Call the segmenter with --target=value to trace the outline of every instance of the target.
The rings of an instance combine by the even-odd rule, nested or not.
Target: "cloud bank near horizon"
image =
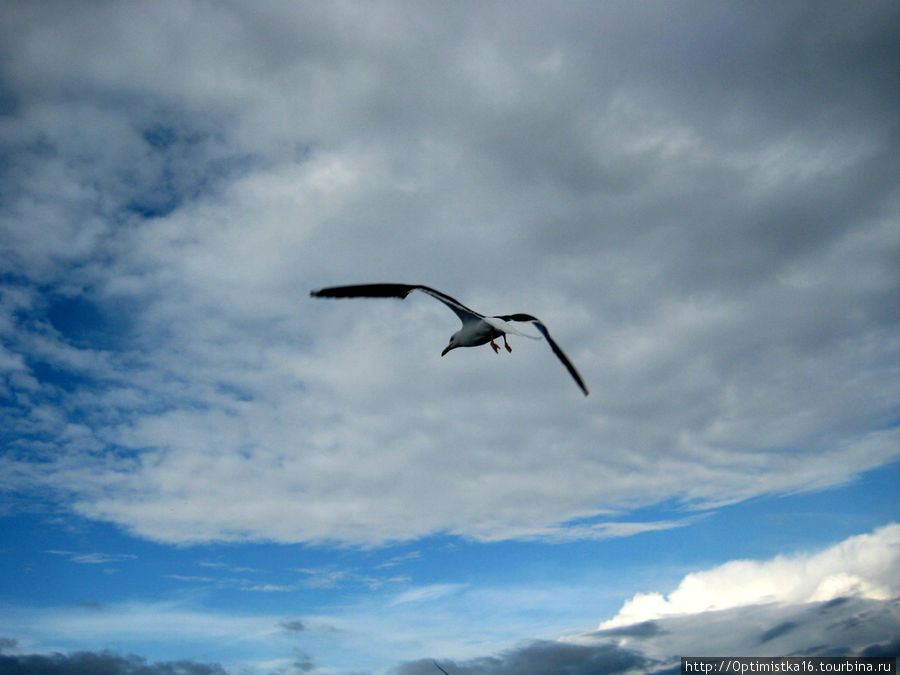
[[[737,560],[686,575],[672,593],[641,593],[625,603],[616,616],[601,622],[597,630],[552,640],[531,641],[496,655],[456,661],[442,661],[441,665],[460,675],[509,675],[527,672],[537,675],[635,672],[649,675],[680,672],[681,655],[798,656],[896,656],[900,647],[900,580],[896,572],[900,563],[900,524],[893,523],[866,534],[856,535],[823,550],[763,560]],[[401,665],[394,671],[399,675],[425,675],[431,662],[424,660]]]
[[[488,638],[483,622],[472,619],[482,614],[507,624],[512,623],[511,607],[538,606],[547,620],[555,621],[553,605],[534,588],[490,588],[466,584],[434,584],[387,592],[380,604],[365,603],[314,615],[251,615],[197,610],[180,603],[133,604],[21,611],[14,618],[32,634],[52,640],[76,638],[81,644],[124,639],[133,633],[152,643],[175,631],[183,643],[243,641],[259,653],[273,653],[277,644],[293,643],[295,651],[308,645],[301,640],[329,640],[338,648],[356,648],[360,643],[387,654],[431,651],[431,658],[399,663],[388,671],[400,675],[421,675],[433,669],[432,658],[455,675],[502,675],[526,672],[538,675],[560,673],[631,672],[648,674],[675,672],[680,656],[690,654],[891,656],[900,644],[900,591],[896,571],[900,555],[900,524],[892,523],[868,533],[853,536],[820,550],[762,560],[736,560],[685,575],[673,591],[642,594],[626,602],[616,615],[602,622],[596,630],[548,639],[528,640],[487,655],[477,648]],[[10,637],[0,643],[5,660],[29,672],[48,672],[92,658],[111,661],[123,674],[140,664],[149,673],[191,672],[171,669],[171,664],[148,664],[145,659],[95,652],[43,655],[29,654]],[[591,588],[570,588],[565,592],[583,599],[591,597]],[[665,609],[639,600],[651,596],[666,600]],[[217,664],[183,662],[209,671],[219,673]],[[269,663],[269,668],[291,672],[291,662]],[[297,659],[305,664],[303,672],[319,672],[314,661]],[[380,616],[378,629],[370,622],[373,614]],[[448,642],[448,631],[458,633],[456,641]],[[559,598],[560,591],[546,591]]]

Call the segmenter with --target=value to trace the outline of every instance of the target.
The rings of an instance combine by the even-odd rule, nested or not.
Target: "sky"
[[[897,655],[900,651],[900,48],[900,7],[894,2],[308,2],[200,0],[70,3],[37,0],[0,3],[0,670],[20,673],[416,675],[508,674],[675,673],[682,655]],[[372,282],[427,284],[486,314],[529,313],[542,319],[591,389],[585,398],[545,342],[510,336],[511,354],[484,346],[439,355],[460,322],[434,298],[328,300],[309,297],[314,288]]]

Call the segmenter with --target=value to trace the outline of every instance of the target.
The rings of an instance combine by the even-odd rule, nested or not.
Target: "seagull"
[[[521,332],[510,322],[531,323],[547,341],[553,352],[566,368],[586,397],[589,392],[577,370],[552,338],[546,326],[534,316],[522,313],[494,316],[486,316],[474,311],[448,295],[427,286],[390,283],[380,283],[332,287],[311,291],[310,296],[320,298],[355,298],[359,297],[404,299],[414,290],[420,291],[438,300],[447,306],[458,316],[463,326],[449,338],[449,343],[441,353],[441,357],[457,347],[473,347],[489,343],[495,353],[499,353],[499,346],[493,341],[498,338],[502,338],[504,347],[509,352],[513,351],[507,340],[507,335],[516,335],[534,339],[542,338]]]

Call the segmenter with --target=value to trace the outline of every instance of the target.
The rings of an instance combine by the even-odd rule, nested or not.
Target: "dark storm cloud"
[[[451,675],[519,675],[526,672],[532,675],[594,675],[598,673],[617,673],[646,668],[650,662],[635,652],[611,645],[585,646],[549,641],[536,641],[518,649],[508,651],[498,657],[487,657],[459,663],[444,660],[437,663]],[[439,672],[431,659],[402,665],[393,671],[398,675],[434,675]]]
[[[900,635],[892,640],[868,646],[860,651],[859,655],[865,657],[870,657],[874,658],[881,657],[897,657],[900,653]]]
[[[182,661],[147,663],[146,659],[133,655],[123,656],[110,652],[93,653],[89,652],[78,652],[70,654],[35,655],[0,655],[0,671],[8,675],[227,675],[222,666]]]

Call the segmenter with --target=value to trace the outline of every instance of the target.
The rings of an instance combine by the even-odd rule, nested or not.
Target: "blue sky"
[[[900,13],[894,3],[410,3],[197,2],[3,3],[0,39],[0,667],[36,672],[186,673],[384,675],[458,674],[672,672],[682,654],[895,655],[900,647],[900,451],[900,204],[896,102]],[[459,322],[443,305],[420,293],[401,301],[310,299],[312,288],[366,282],[426,283],[489,315],[528,312],[544,321],[592,390],[585,399],[545,344],[512,336],[512,354],[483,347],[440,354]]]

